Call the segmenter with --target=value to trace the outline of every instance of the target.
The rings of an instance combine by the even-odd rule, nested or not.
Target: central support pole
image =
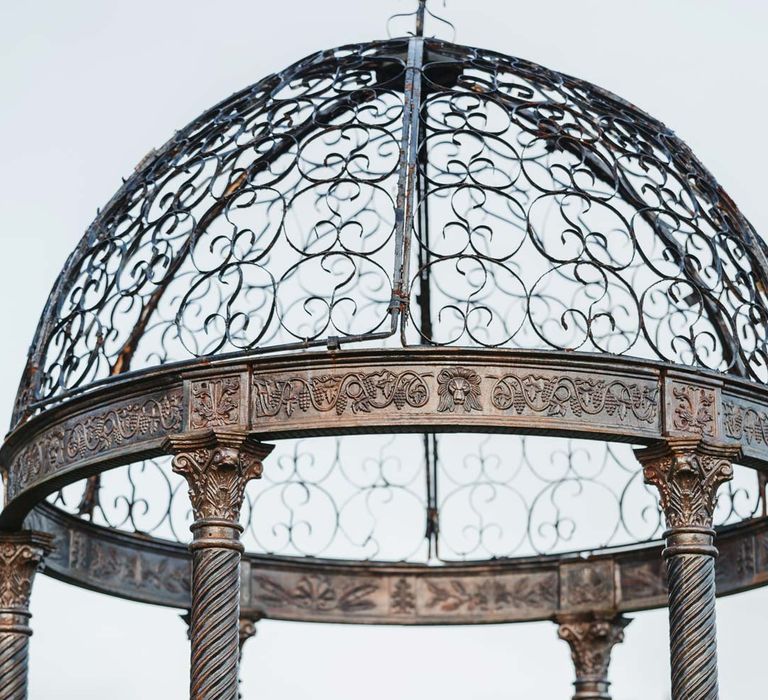
[[[235,700],[238,696],[238,664],[240,644],[240,563],[243,547],[239,539],[242,529],[238,521],[247,482],[261,476],[262,461],[273,448],[253,440],[243,431],[216,428],[168,437],[166,446],[174,453],[173,470],[186,478],[195,520],[191,526],[193,541],[190,547],[192,554],[192,598],[190,628],[191,650],[190,700]]]
[[[636,456],[642,465],[646,483],[657,487],[668,527],[665,533],[666,547],[663,552],[667,567],[669,604],[672,700],[718,700],[715,609],[715,559],[717,552],[714,543],[713,519],[718,487],[733,477],[732,461],[739,455],[739,446],[716,443],[701,438],[681,438],[668,438],[659,446],[636,450]]]

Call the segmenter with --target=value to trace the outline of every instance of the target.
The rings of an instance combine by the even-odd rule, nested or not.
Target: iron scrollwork
[[[57,282],[33,346],[18,395],[16,421],[99,381],[130,371],[179,360],[366,342],[393,343],[399,323],[401,344],[576,350],[641,357],[715,369],[765,383],[768,304],[762,286],[746,283],[759,276],[765,254],[755,233],[708,173],[669,129],[638,109],[592,85],[516,58],[427,39],[409,42],[399,39],[320,52],[238,93],[200,117],[146,159],[91,226]]]

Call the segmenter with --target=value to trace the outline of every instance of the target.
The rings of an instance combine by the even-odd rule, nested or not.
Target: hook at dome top
[[[390,16],[387,21],[387,33],[389,38],[393,38],[393,34],[391,30],[391,25],[394,20],[407,17],[415,17],[416,23],[415,30],[407,32],[408,35],[420,37],[424,36],[425,17],[428,16],[449,27],[451,31],[450,41],[454,42],[456,38],[456,30],[455,25],[446,19],[435,14],[427,7],[427,0],[418,0],[418,4],[417,9],[411,12],[397,13]],[[444,0],[443,5],[447,3]]]

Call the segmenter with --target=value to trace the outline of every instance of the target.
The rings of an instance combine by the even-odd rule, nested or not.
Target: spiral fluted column
[[[718,700],[715,610],[715,559],[717,552],[714,543],[713,519],[717,488],[734,476],[732,463],[739,453],[739,447],[696,438],[668,438],[662,445],[636,451],[647,483],[657,487],[668,527],[663,555],[666,561],[669,593],[669,611],[672,700]]]
[[[625,628],[632,620],[616,613],[599,612],[558,616],[556,621],[559,623],[558,636],[569,644],[575,671],[574,691],[573,700],[610,700],[608,675],[611,653],[614,646],[623,641]]]
[[[257,634],[256,624],[261,617],[258,613],[246,612],[240,614],[239,623],[239,646],[238,663],[242,662],[243,647],[247,641]],[[191,613],[188,611],[180,616],[187,626],[187,637],[191,640],[191,631],[190,627],[191,621]],[[242,699],[242,693],[238,691],[238,700]],[[242,679],[238,677],[238,684],[242,684]]]
[[[238,522],[246,483],[261,475],[262,461],[273,448],[253,440],[243,431],[231,429],[210,429],[168,437],[167,447],[174,453],[173,470],[186,478],[195,520],[192,525],[192,603],[190,614],[191,663],[190,674],[190,700],[236,700],[238,696],[238,666],[240,643],[240,561],[243,549],[239,539],[242,528]]]
[[[16,533],[0,533],[0,700],[23,700],[27,699],[28,673],[28,657],[29,639],[32,633],[29,623],[31,617],[29,606],[33,579],[46,554],[52,550],[52,537],[44,533],[25,531]]]

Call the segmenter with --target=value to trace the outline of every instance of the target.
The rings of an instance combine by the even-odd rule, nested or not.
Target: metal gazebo
[[[715,598],[768,584],[768,528],[763,471],[768,465],[768,261],[765,244],[694,154],[663,124],[607,90],[517,58],[424,36],[424,1],[412,35],[322,51],[223,100],[144,158],[90,227],[65,264],[42,314],[17,395],[12,428],[1,449],[6,501],[0,519],[0,700],[26,698],[30,591],[36,569],[78,586],[133,600],[188,610],[191,662],[190,699],[235,700],[240,650],[260,618],[361,624],[450,625],[553,620],[573,653],[576,698],[608,700],[610,651],[623,637],[628,612],[669,606],[673,700],[717,699]]]

